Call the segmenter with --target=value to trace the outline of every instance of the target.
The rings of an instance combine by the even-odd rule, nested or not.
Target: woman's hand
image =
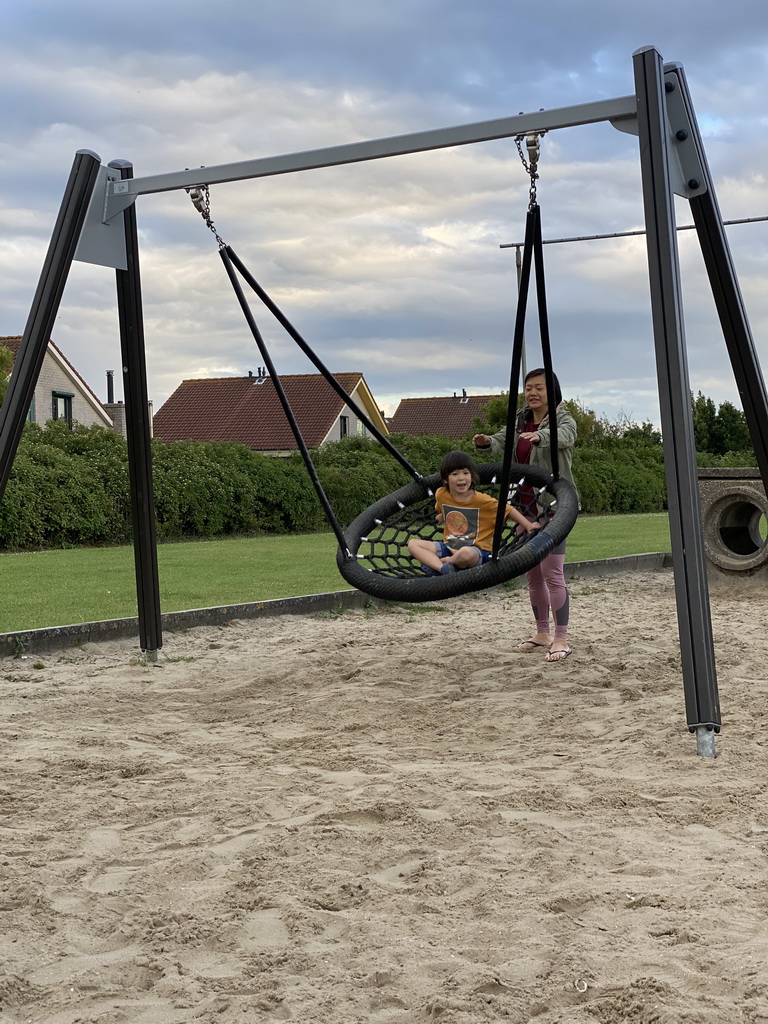
[[[491,437],[485,434],[477,434],[472,437],[472,442],[475,447],[482,448],[486,448],[491,446]]]
[[[522,439],[530,442],[531,443],[539,443],[541,439],[538,432],[523,432],[518,436]]]
[[[526,526],[526,530],[529,534],[532,532],[541,528],[541,524],[536,521],[531,522],[529,521]]]

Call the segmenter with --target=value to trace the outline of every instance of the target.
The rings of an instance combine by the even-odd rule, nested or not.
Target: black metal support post
[[[715,757],[714,736],[721,724],[699,500],[689,381],[683,323],[680,278],[676,238],[665,104],[665,85],[661,55],[651,46],[633,54],[636,89],[643,196],[646,224],[653,326],[654,332],[677,609],[688,729],[696,733],[698,753]]]
[[[687,111],[707,191],[690,199],[692,214],[736,382],[764,485],[768,488],[768,395],[747,316],[705,153],[683,69],[678,65],[672,65]]]
[[[149,421],[145,350],[139,264],[139,253],[135,206],[131,204],[123,213],[128,270],[116,270],[117,295],[120,330],[133,524],[134,555],[136,575],[140,640],[141,649],[154,661],[162,644],[162,635],[151,446],[151,427]],[[110,167],[119,169],[122,179],[133,177],[133,167],[128,161],[118,160],[110,163]]]
[[[0,411],[0,500],[6,487],[63,293],[100,167],[100,158],[88,150],[79,150],[75,157],[26,325],[6,395]]]

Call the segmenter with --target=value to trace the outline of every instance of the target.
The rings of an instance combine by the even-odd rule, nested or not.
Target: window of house
[[[35,404],[35,397],[33,394],[27,416],[27,421],[31,423],[36,423]]]
[[[341,415],[340,418],[340,438],[348,437],[349,429],[349,416]]]
[[[72,402],[75,394],[54,391],[52,394],[52,420],[65,420],[70,428],[72,425]]]

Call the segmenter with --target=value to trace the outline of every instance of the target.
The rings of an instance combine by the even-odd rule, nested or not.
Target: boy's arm
[[[516,523],[522,527],[529,533],[540,528],[541,524],[537,522],[531,522],[517,509],[511,506],[507,506],[507,514],[505,518],[512,518]]]

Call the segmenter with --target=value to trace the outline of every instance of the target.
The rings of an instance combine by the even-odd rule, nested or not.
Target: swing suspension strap
[[[270,377],[322,507],[341,548],[348,552],[343,531],[319,479],[317,472],[280,379],[245,295],[237,271],[276,319],[316,367],[326,381],[371,433],[390,453],[416,482],[421,483],[424,478],[380,430],[355,400],[347,393],[293,325],[253,277],[231,247],[225,243],[216,230],[210,212],[210,196],[208,186],[204,185],[188,190],[191,200],[216,238],[220,255],[226,272]],[[429,496],[433,496],[432,490],[427,488]]]
[[[518,299],[514,328],[507,414],[507,439],[499,482],[500,486],[500,499],[496,517],[491,558],[497,561],[501,547],[506,507],[504,496],[508,494],[512,501],[520,483],[510,490],[511,467],[514,461],[517,399],[525,331],[525,325],[532,261],[535,269],[538,314],[548,407],[552,479],[559,480],[557,415],[546,297],[540,208],[537,202],[536,182],[538,178],[539,141],[537,135],[528,135],[526,139],[527,161],[522,150],[523,135],[515,139],[522,162],[531,179]]]

